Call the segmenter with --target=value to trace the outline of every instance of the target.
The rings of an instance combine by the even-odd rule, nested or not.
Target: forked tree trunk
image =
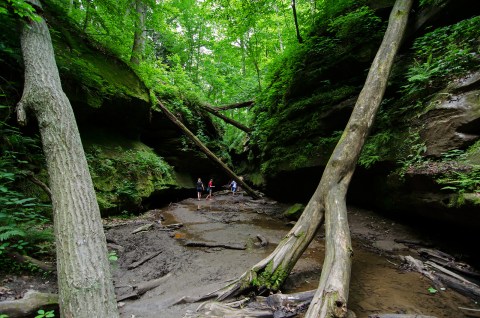
[[[216,163],[220,167],[224,170],[224,172],[237,182],[253,199],[258,199],[260,195],[251,188],[224,163],[213,153],[181,122],[176,118],[157,98],[157,103],[165,115],[178,127],[186,134],[188,138],[194,142],[206,156]]]
[[[414,0],[396,0],[395,4],[390,15],[389,23],[382,42],[373,62],[364,85],[340,140],[334,150],[327,164],[318,188],[316,192],[320,193],[319,200],[324,204],[325,214],[326,250],[319,286],[306,314],[306,318],[346,317],[350,280],[352,249],[347,215],[346,196],[349,184],[365,141],[370,131],[384,94],[395,57],[402,40],[407,25],[409,13]]]
[[[62,89],[48,27],[42,18],[37,22],[31,21],[22,29],[21,42],[25,67],[25,81],[23,95],[17,107],[19,123],[26,123],[26,111],[32,110],[38,121],[49,177],[54,219],[60,308],[62,317],[118,317],[117,308],[107,255],[107,249],[99,209],[76,122],[71,105]],[[38,0],[30,0],[33,6],[41,13],[41,7]]]
[[[202,298],[216,297],[219,301],[252,288],[277,290],[309,244],[326,216],[326,255],[318,290],[307,314],[308,317],[342,317],[346,315],[352,251],[348,226],[345,196],[360,153],[372,125],[385,90],[395,54],[399,48],[413,0],[397,0],[391,14],[389,24],[382,43],[373,62],[365,84],[360,94],[348,123],[340,140],[332,154],[317,188],[297,223],[269,256],[255,265],[234,282]]]

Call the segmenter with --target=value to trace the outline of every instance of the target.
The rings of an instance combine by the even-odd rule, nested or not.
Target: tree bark
[[[308,313],[307,317],[344,317],[346,313],[346,302],[348,298],[348,287],[350,276],[352,250],[347,219],[345,196],[358,159],[373,122],[384,93],[394,57],[399,47],[413,0],[397,0],[391,15],[389,24],[383,41],[373,62],[365,84],[360,94],[348,123],[340,140],[332,154],[316,190],[298,221],[273,252],[242,275],[239,279],[216,291],[202,297],[202,299],[213,297],[222,300],[252,288],[277,290],[283,282],[313,238],[323,221],[326,213],[326,255],[319,287]]]
[[[295,0],[292,0],[291,6],[292,8],[294,20],[296,33],[297,39],[299,43],[303,43],[303,40],[300,34],[298,22],[296,10],[296,7]]]
[[[220,118],[225,121],[225,122],[230,124],[247,133],[251,132],[251,129],[240,123],[222,114],[218,111],[215,109],[211,107],[206,105],[202,105],[201,107],[209,112],[214,115]]]
[[[130,62],[137,65],[142,61],[145,49],[146,33],[145,25],[146,11],[146,6],[143,0],[136,0],[136,8],[137,18],[135,26],[134,40]]]
[[[106,242],[97,201],[75,118],[69,101],[62,89],[49,32],[45,21],[41,18],[38,22],[30,21],[22,30],[21,41],[25,71],[25,81],[23,95],[17,107],[19,123],[26,123],[26,111],[32,110],[38,121],[49,177],[49,182],[52,198],[57,254],[57,269],[61,317],[118,317],[117,309],[107,254]],[[36,7],[40,7],[39,0],[29,0]]]
[[[157,103],[166,116],[190,138],[205,154],[225,171],[227,175],[236,180],[236,181],[252,198],[257,199],[259,198],[259,194],[257,193],[244,182],[243,179],[238,176],[224,163],[216,156],[184,125],[157,99]]]

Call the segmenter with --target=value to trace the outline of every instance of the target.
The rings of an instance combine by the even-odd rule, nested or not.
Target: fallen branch
[[[45,309],[47,306],[58,305],[58,295],[56,294],[37,292],[39,291],[28,290],[22,299],[15,300],[9,301],[4,301],[0,302],[0,313],[3,314],[8,315],[10,318],[23,317],[29,316],[34,314],[40,309]]]
[[[56,267],[55,266],[36,259],[26,255],[22,255],[17,253],[7,253],[6,255],[11,259],[17,262],[22,264],[27,263],[31,264],[46,272],[52,272],[56,271]]]
[[[166,225],[162,225],[162,228],[158,229],[161,231],[169,231],[176,230],[184,226],[183,225],[182,223],[176,223],[174,224]]]
[[[138,228],[137,228],[131,232],[131,234],[135,234],[143,231],[147,231],[151,229],[152,228],[154,224],[152,223],[148,223],[150,224],[146,224]]]
[[[136,285],[132,286],[133,291],[127,294],[117,296],[117,303],[126,299],[137,298],[139,297],[148,291],[153,289],[161,285],[165,280],[171,276],[171,273],[168,273],[168,274],[162,277],[152,280],[145,282],[140,283]]]
[[[401,239],[394,239],[394,242],[399,243],[410,245],[415,245],[419,246],[432,247],[433,245],[434,244],[422,241],[416,241]]]
[[[254,103],[254,101],[247,101],[245,102],[244,102],[232,104],[222,106],[212,107],[213,108],[216,110],[228,110],[232,109],[248,107],[253,105]]]
[[[29,171],[27,171],[26,174],[27,178],[33,183],[39,186],[48,196],[51,201],[52,198],[52,194],[50,188],[43,182],[36,178],[33,172]]]
[[[480,309],[469,308],[463,307],[458,307],[464,315],[471,317],[480,317]]]
[[[237,181],[238,185],[242,187],[252,198],[256,199],[260,198],[260,195],[244,182],[243,179],[238,176],[224,163],[212,152],[179,120],[162,104],[157,97],[157,104],[169,120],[170,120],[187,135],[188,138],[195,143],[206,156],[220,166],[228,176]]]
[[[434,316],[430,316],[414,314],[373,314],[375,315],[370,315],[367,317],[372,318],[437,318]]]
[[[189,241],[185,243],[185,246],[190,247],[207,247],[211,248],[218,247],[230,249],[239,250],[245,250],[246,248],[245,244],[235,244],[215,243],[199,242]]]
[[[155,257],[161,253],[163,252],[161,251],[156,251],[158,252],[150,253],[152,254],[146,256],[140,260],[129,265],[128,267],[129,271],[131,269],[133,269],[141,265],[146,262]]]
[[[202,105],[201,107],[217,117],[220,118],[225,121],[225,122],[230,124],[247,133],[251,132],[251,129],[240,123],[222,114],[217,110],[211,107],[206,105]]]
[[[268,240],[263,236],[259,234],[256,235],[257,239],[261,242],[256,242],[254,245],[258,247],[264,247],[268,245]]]

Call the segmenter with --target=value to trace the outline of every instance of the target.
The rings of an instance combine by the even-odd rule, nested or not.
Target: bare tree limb
[[[211,107],[206,105],[202,105],[201,107],[217,117],[221,118],[221,119],[230,124],[247,133],[251,132],[251,129],[240,123],[222,114],[218,111],[215,109]]]

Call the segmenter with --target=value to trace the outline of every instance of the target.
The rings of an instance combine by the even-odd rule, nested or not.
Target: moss
[[[148,197],[155,191],[176,186],[172,167],[145,145],[137,141],[123,140],[103,134],[98,138],[87,140],[85,144],[86,154],[99,205],[102,211],[109,211],[114,210],[118,212],[126,209],[135,210],[140,208],[142,200]]]
[[[258,287],[263,286],[273,291],[277,291],[288,276],[288,272],[286,271],[280,266],[273,272],[273,260],[267,264],[267,265],[263,271],[256,277],[255,281],[252,280],[252,284]]]

